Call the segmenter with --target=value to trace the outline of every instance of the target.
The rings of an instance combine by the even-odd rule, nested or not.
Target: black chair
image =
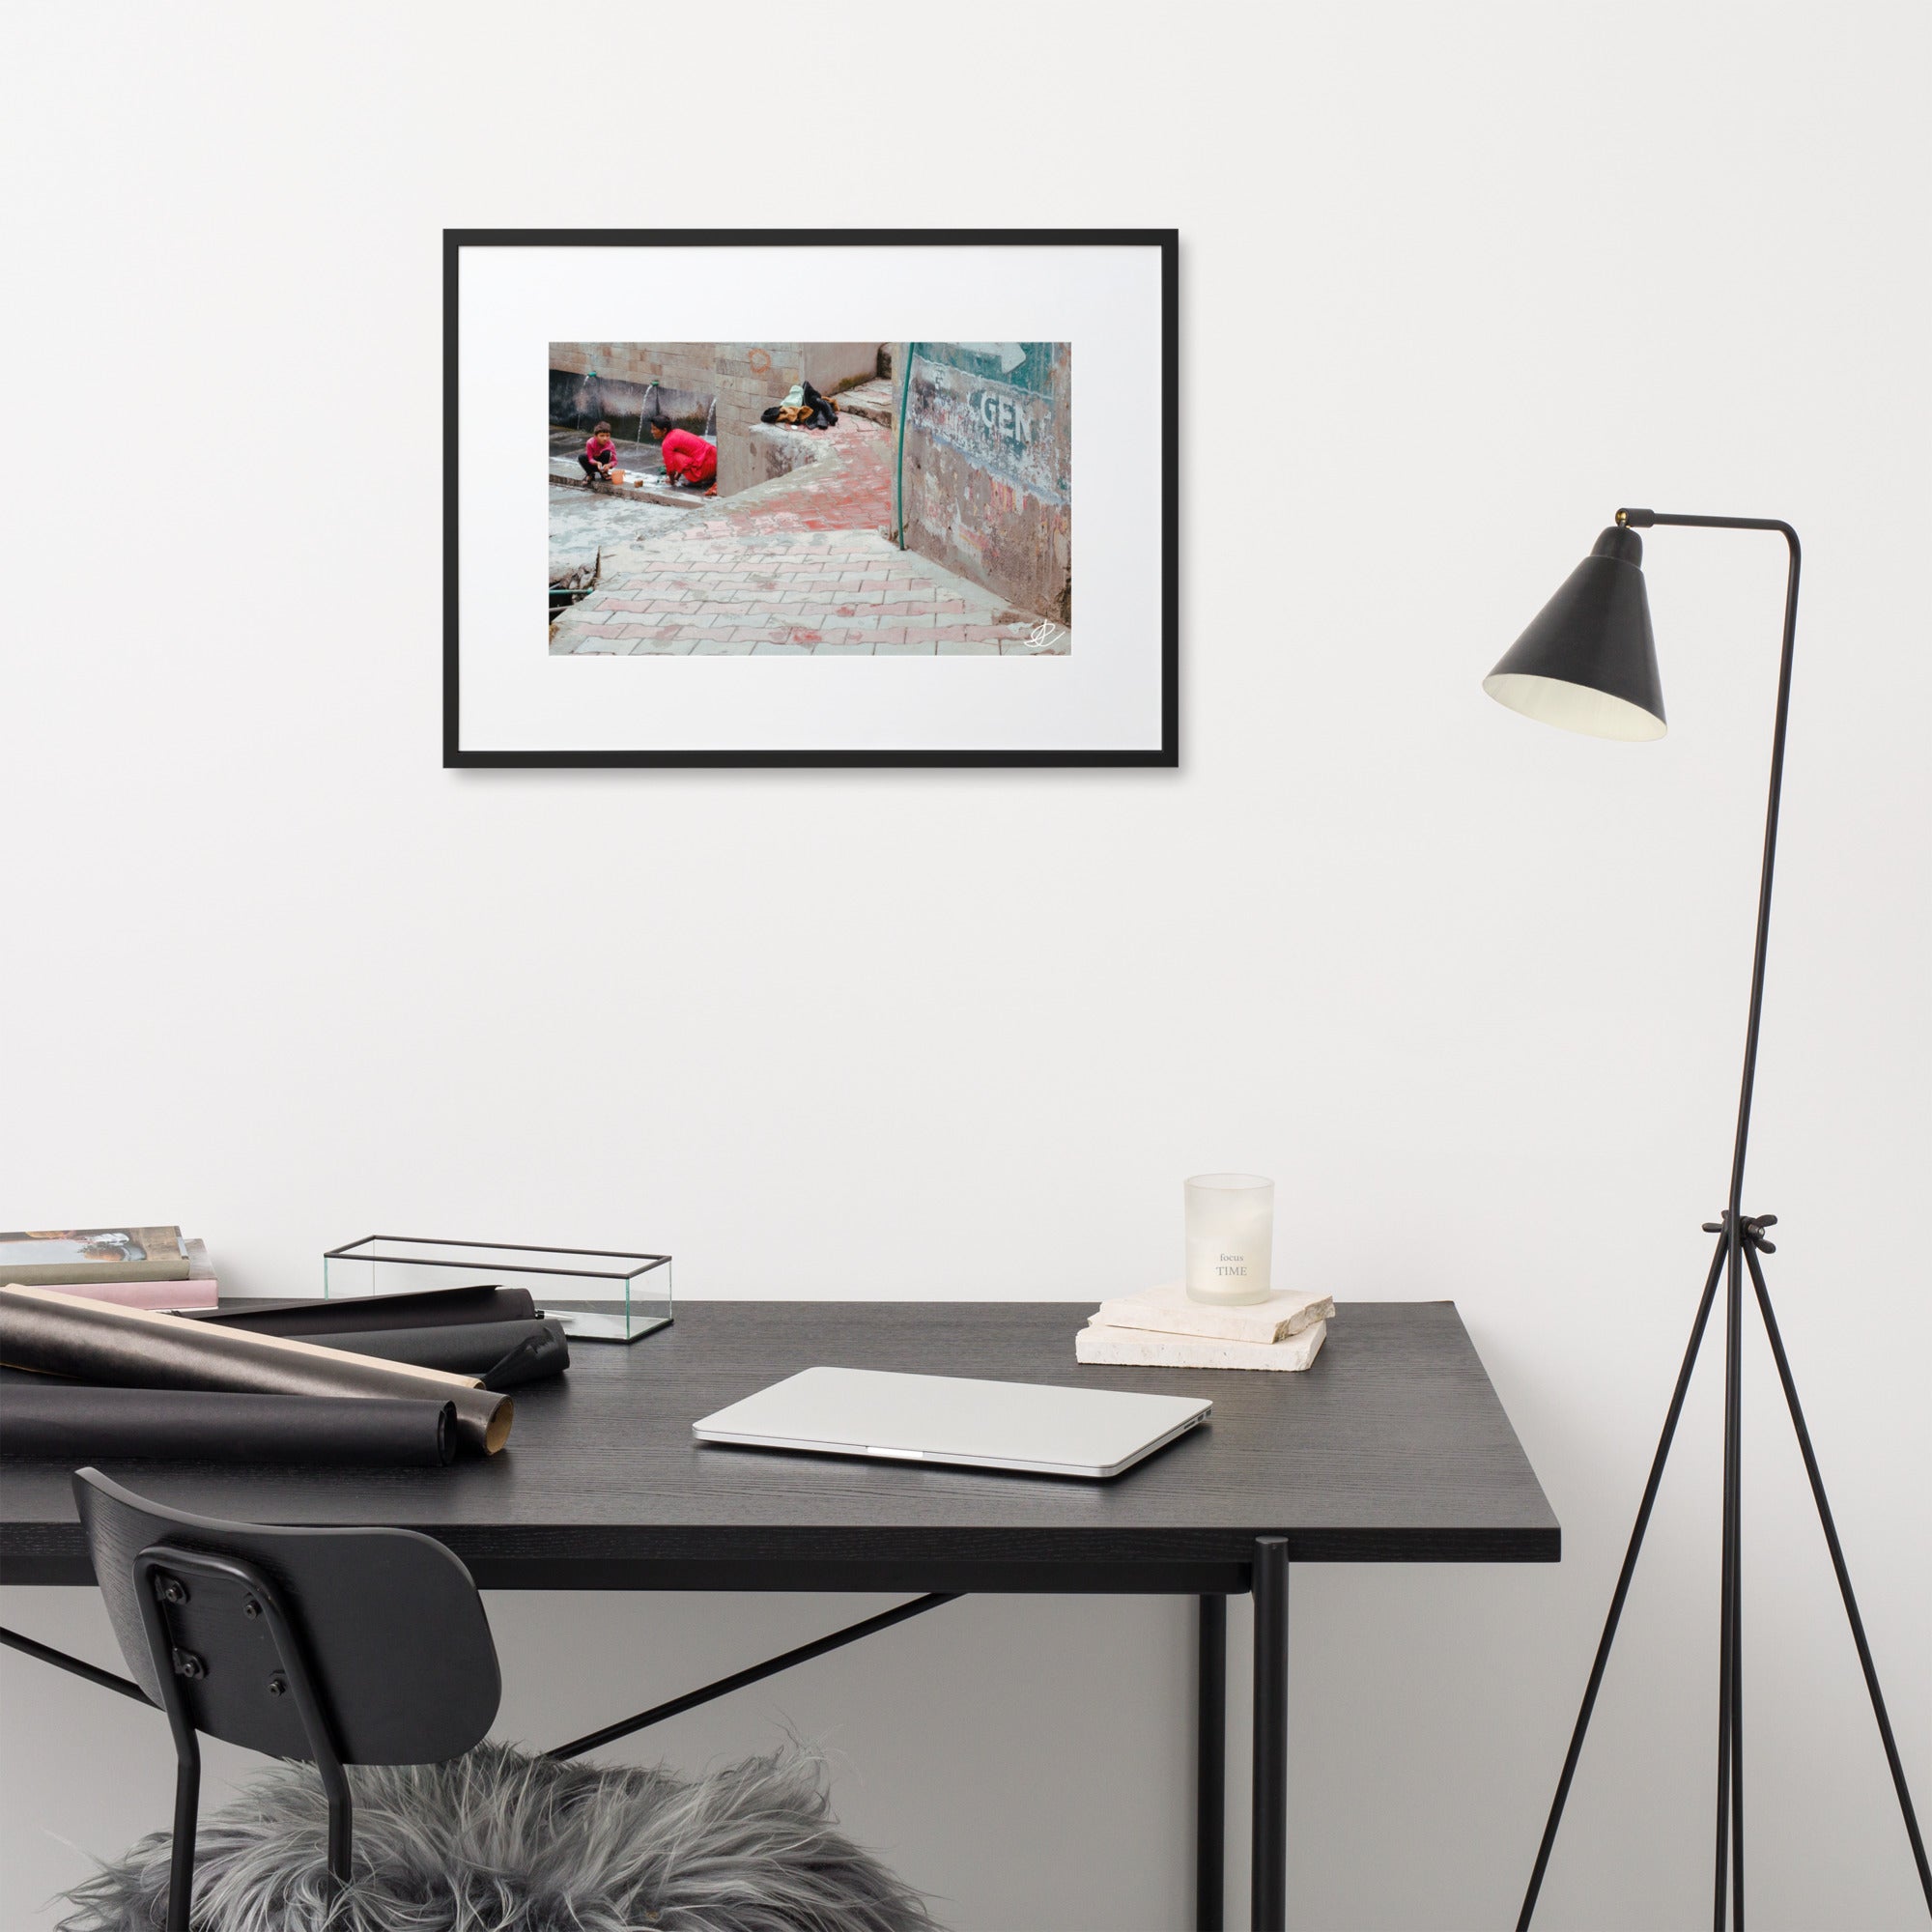
[[[477,1917],[463,1899],[500,1902],[505,1881],[570,1912],[593,1900],[607,1922],[682,1922],[742,1908],[746,1921],[813,1932],[932,1932],[920,1895],[838,1829],[810,1755],[781,1751],[684,1781],[663,1768],[601,1770],[570,1762],[585,1751],[947,1601],[926,1596],[536,1757],[485,1740],[500,1702],[500,1673],[484,1608],[469,1571],[437,1541],[404,1529],[281,1528],[206,1519],[141,1498],[89,1468],[73,1477],[80,1519],[132,1687],[35,1645],[37,1654],[149,1698],[168,1713],[179,1763],[172,1842],[149,1838],[68,1894],[97,1930],[155,1922],[165,1870],[167,1932],[188,1932],[195,1882],[200,1733],[318,1769],[327,1803],[326,1874],[316,1868],[313,1810],[298,1775],[274,1774],[226,1812],[202,1869],[230,1897],[241,1869],[256,1889],[238,1908],[249,1924],[262,1923],[264,1873],[303,1925],[332,1923],[352,1876],[352,1798],[345,1765],[370,1767],[358,1779],[368,1852],[355,1876],[365,1918],[390,1901],[412,1924],[426,1885],[447,1890],[464,1924]]]
[[[328,1800],[328,1869],[338,1886],[351,1877],[354,1819],[344,1765],[426,1765],[457,1757],[483,1740],[497,1715],[502,1685],[483,1604],[465,1566],[434,1539],[402,1529],[275,1528],[202,1518],[145,1500],[87,1467],[73,1477],[76,1499],[99,1584],[124,1656],[137,1684],[168,1716],[179,1758],[167,1919],[168,1932],[188,1932],[200,1776],[199,1732],[272,1756],[315,1763]]]

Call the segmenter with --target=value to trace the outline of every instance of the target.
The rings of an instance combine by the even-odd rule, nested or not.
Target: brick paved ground
[[[834,430],[813,435],[806,466],[728,499],[667,532],[608,554],[596,592],[562,614],[551,632],[552,655],[1059,655],[1071,649],[1067,631],[1009,608],[999,596],[895,545],[885,532],[892,516],[891,437],[877,425],[847,416]]]

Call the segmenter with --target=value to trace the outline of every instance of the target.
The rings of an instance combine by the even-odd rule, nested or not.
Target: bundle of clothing
[[[835,426],[838,414],[836,401],[822,395],[807,381],[793,385],[781,402],[761,412],[760,420],[767,424],[781,424],[821,429]]]

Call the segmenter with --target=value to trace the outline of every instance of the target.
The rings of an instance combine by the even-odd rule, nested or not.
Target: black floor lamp
[[[1928,1910],[1932,1912],[1932,1874],[1837,1534],[1758,1258],[1776,1250],[1764,1235],[1776,1216],[1744,1213],[1741,1205],[1760,1023],[1794,644],[1801,552],[1792,526],[1776,520],[1678,515],[1619,508],[1615,522],[1484,681],[1491,696],[1530,718],[1591,735],[1631,741],[1662,737],[1664,713],[1636,528],[1657,526],[1776,531],[1787,542],[1789,562],[1743,1079],[1726,1208],[1705,1230],[1719,1238],[1520,1915],[1518,1932],[1527,1932],[1720,1277],[1726,1281],[1726,1358],[1714,1928],[1744,1927],[1740,1535],[1741,1365],[1744,1275],[1748,1273],[1791,1416],[1866,1683]]]

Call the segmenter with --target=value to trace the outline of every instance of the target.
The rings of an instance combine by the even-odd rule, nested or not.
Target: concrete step
[[[891,380],[874,379],[838,393],[834,398],[841,413],[849,413],[892,429],[896,423],[897,388]]]
[[[574,460],[552,459],[549,468],[549,481],[552,486],[589,491],[595,494],[680,508],[698,508],[716,504],[717,497],[706,498],[704,492],[693,490],[672,490],[668,482],[646,484],[628,475],[622,486],[605,481],[590,482]]]

